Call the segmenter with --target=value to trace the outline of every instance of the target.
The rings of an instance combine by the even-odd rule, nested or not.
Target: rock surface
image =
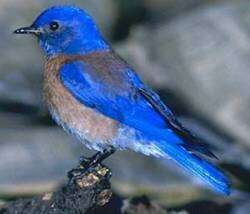
[[[60,188],[56,191],[50,193],[46,193],[40,196],[27,199],[21,199],[8,203],[1,208],[0,211],[1,214],[10,214],[14,213],[23,214],[38,214],[36,213],[58,214],[69,213],[67,214],[84,213],[88,213],[98,207],[103,206],[109,202],[112,196],[112,192],[110,188],[110,181],[111,173],[109,169],[101,165],[97,165],[96,167],[91,169],[91,171],[88,171],[77,176],[73,176],[68,183],[68,184]],[[82,171],[82,166],[78,166],[77,170],[81,169]]]

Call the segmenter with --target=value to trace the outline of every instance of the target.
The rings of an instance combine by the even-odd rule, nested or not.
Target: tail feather
[[[200,158],[195,155],[190,153],[182,147],[180,145],[168,143],[164,143],[160,142],[157,146],[158,147],[179,165],[181,166],[193,175],[199,177],[209,185],[216,191],[222,194],[229,195],[230,193],[230,183],[226,176],[217,168],[207,161]]]

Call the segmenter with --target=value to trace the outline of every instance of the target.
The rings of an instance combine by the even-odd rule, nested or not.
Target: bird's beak
[[[32,34],[37,36],[41,33],[41,29],[39,29],[31,26],[29,27],[24,27],[17,29],[12,33],[16,34]]]

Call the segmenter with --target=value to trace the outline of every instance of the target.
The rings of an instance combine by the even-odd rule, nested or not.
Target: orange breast
[[[65,56],[60,56],[47,61],[45,68],[44,77],[44,83],[43,92],[45,101],[49,108],[56,118],[57,122],[65,128],[68,129],[79,137],[82,138],[86,138],[86,140],[101,143],[109,143],[115,137],[117,133],[118,123],[115,121],[105,116],[90,108],[86,107],[72,96],[68,90],[63,86],[58,78],[58,71],[61,65],[65,60]]]

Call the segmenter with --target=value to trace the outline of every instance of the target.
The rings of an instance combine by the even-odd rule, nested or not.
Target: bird
[[[112,47],[105,39],[94,20],[86,11],[76,6],[66,5],[55,5],[43,11],[30,26],[16,29],[14,34],[31,34],[35,36],[45,56],[45,64],[43,74],[43,94],[44,100],[53,119],[68,133],[74,136],[88,148],[97,152],[94,156],[88,159],[88,167],[92,167],[101,162],[118,150],[132,150],[145,155],[163,159],[170,159],[192,175],[199,178],[213,190],[218,193],[224,195],[230,195],[230,181],[224,173],[209,160],[216,157],[201,139],[195,135],[185,127],[181,123],[170,108],[164,103],[156,92],[144,83],[134,69],[114,51]]]

